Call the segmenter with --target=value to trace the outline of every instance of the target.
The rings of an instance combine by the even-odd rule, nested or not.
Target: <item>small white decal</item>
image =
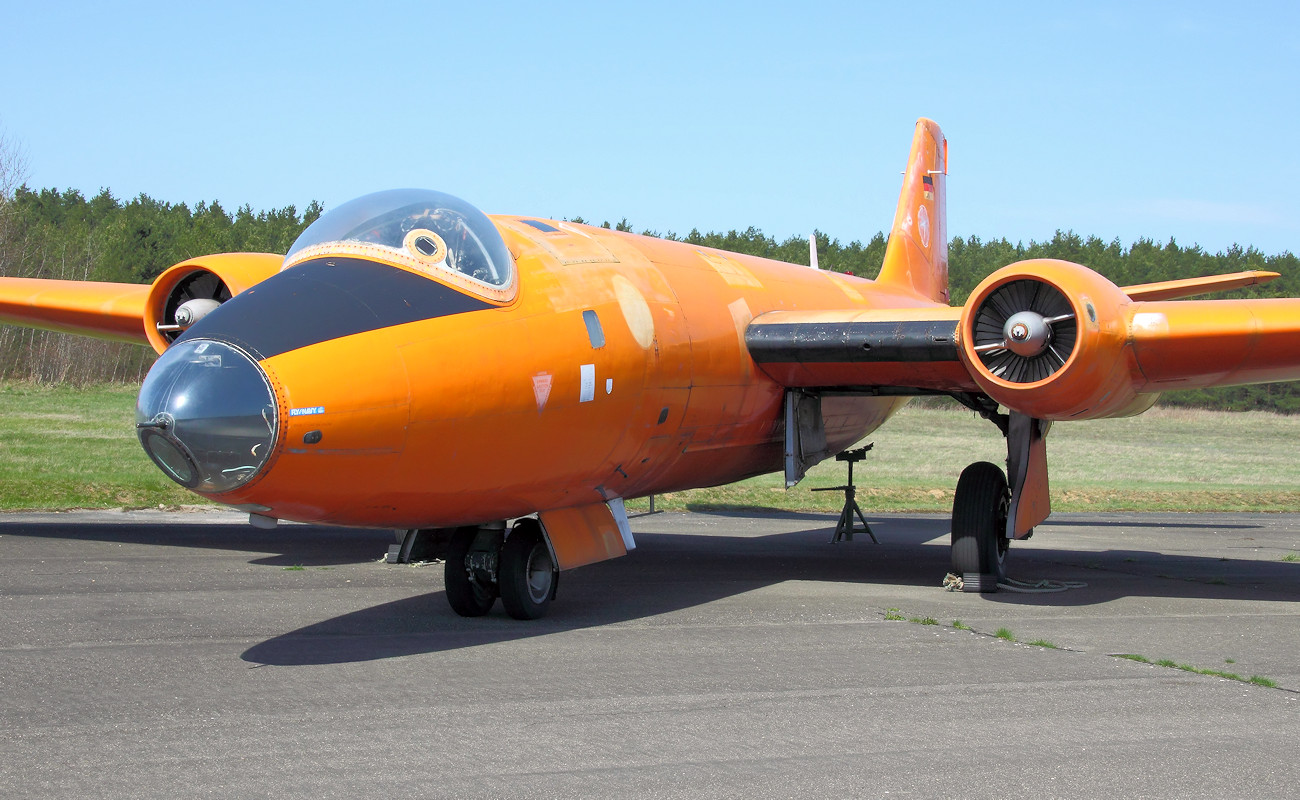
[[[612,393],[613,385],[613,378],[606,379],[605,390],[606,394],[608,395]]]
[[[595,364],[585,364],[580,366],[581,385],[580,388],[580,402],[589,402],[594,400],[595,386]]]
[[[324,414],[325,410],[323,406],[311,407],[295,408],[290,410],[290,416],[293,417],[315,415]]]
[[[930,224],[927,209],[925,205],[920,205],[918,209],[918,228],[922,247],[929,247],[930,239]]]
[[[538,373],[532,377],[534,391],[537,407],[539,413],[543,411],[547,403],[551,389],[552,383],[552,376],[548,373]]]

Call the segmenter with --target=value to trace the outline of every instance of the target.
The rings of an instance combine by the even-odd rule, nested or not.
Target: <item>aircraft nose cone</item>
[[[263,369],[247,353],[229,344],[207,339],[181,341],[164,352],[150,371],[141,388],[136,407],[137,434],[146,453],[168,477],[187,488],[204,493],[222,493],[248,482],[265,466],[273,449],[278,429],[277,404],[272,387]]]

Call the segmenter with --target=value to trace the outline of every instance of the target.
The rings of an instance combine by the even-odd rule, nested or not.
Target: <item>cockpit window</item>
[[[303,232],[285,256],[286,268],[328,244],[376,247],[399,256],[399,261],[426,271],[439,270],[498,289],[506,288],[513,283],[513,260],[498,230],[484,214],[469,203],[447,194],[428,190],[402,189],[374,193],[348,202],[323,215]]]

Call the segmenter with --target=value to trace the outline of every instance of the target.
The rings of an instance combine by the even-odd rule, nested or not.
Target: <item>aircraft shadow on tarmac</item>
[[[126,544],[208,549],[253,553],[266,553],[265,557],[252,559],[249,563],[261,565],[319,567],[378,560],[396,540],[392,530],[357,529],[298,525],[286,525],[273,532],[258,530],[244,523],[224,524],[185,524],[183,516],[152,522],[132,520],[109,524],[80,522],[51,514],[48,522],[0,523],[0,534],[71,541],[99,541]]]
[[[379,605],[322,621],[260,643],[241,654],[247,662],[272,665],[302,665],[365,661],[499,643],[631,621],[696,607],[789,580],[830,581],[853,584],[933,586],[936,593],[949,566],[945,519],[897,517],[871,523],[883,543],[877,546],[861,535],[851,543],[828,544],[832,526],[823,514],[807,529],[769,535],[739,536],[640,530],[637,550],[626,557],[565,573],[549,617],[529,623],[508,619],[498,605],[486,618],[462,619],[452,613],[441,591]],[[1087,581],[1088,587],[1052,594],[1014,594],[961,595],[972,605],[983,602],[1052,606],[1087,605],[1133,596],[1296,601],[1300,565],[1127,550],[1081,551],[1025,546],[1015,556],[1011,577]]]
[[[693,532],[681,532],[681,521],[637,520],[638,549],[624,558],[585,567],[562,575],[558,597],[548,617],[531,623],[508,619],[499,605],[485,618],[463,619],[454,615],[440,590],[332,617],[259,643],[241,655],[248,662],[273,665],[303,665],[363,661],[450,650],[638,620],[700,606],[786,581],[824,581],[881,586],[932,587],[936,594],[949,567],[948,521],[937,515],[869,516],[881,545],[860,534],[850,543],[829,544],[835,517],[829,514],[725,511],[690,515],[698,523]],[[1053,606],[1088,606],[1124,597],[1176,597],[1295,602],[1300,596],[1300,564],[1254,558],[1228,558],[1126,549],[1070,549],[1070,531],[1045,531],[1029,543],[1014,545],[1007,572],[1019,580],[1085,581],[1088,587],[1052,594],[964,594],[958,602]],[[149,546],[217,549],[254,556],[249,563],[276,566],[327,566],[377,562],[394,540],[392,532],[290,525],[270,533],[242,524],[186,524],[171,516],[156,523],[96,524],[56,517],[42,523],[0,523],[0,534],[65,541],[98,541]],[[1110,521],[1052,520],[1049,527],[1132,527],[1201,528],[1221,541],[1215,530],[1260,528],[1246,520],[1217,519],[1210,523],[1123,518]],[[1189,534],[1170,532],[1169,544],[1187,550]],[[432,567],[431,582],[441,583],[440,567]],[[780,533],[760,533],[775,521]],[[709,532],[712,527],[726,528],[725,536]]]

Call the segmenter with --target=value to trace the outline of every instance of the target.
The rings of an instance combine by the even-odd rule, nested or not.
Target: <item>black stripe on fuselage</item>
[[[391,266],[358,258],[326,257],[305,261],[275,275],[232,298],[187,330],[177,341],[198,338],[225,340],[245,348],[261,360],[317,343],[387,327],[466,312],[490,309],[492,305],[425,277]]]
[[[959,360],[955,336],[957,322],[952,320],[936,321],[913,321],[773,323],[754,322],[746,329],[745,339],[751,356],[758,363],[940,362]]]

